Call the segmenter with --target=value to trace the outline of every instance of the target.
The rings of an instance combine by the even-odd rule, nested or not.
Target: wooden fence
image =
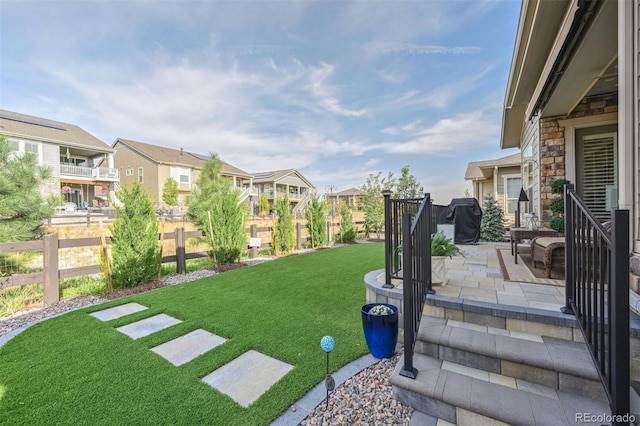
[[[59,253],[61,249],[88,247],[101,247],[101,237],[59,239],[57,234],[46,234],[42,240],[24,242],[0,243],[0,255],[21,252],[42,252],[42,266],[40,272],[19,273],[8,276],[0,277],[0,289],[5,289],[17,286],[40,283],[44,283],[44,302],[46,306],[60,301],[60,293],[59,282],[64,279],[101,273],[99,258],[90,260],[95,264],[65,268],[61,268]],[[199,251],[187,252],[187,238],[199,238],[203,235],[201,231],[186,231],[181,227],[172,232],[165,232],[163,236],[164,243],[175,244],[175,254],[169,254],[162,257],[161,263],[175,263],[177,273],[186,273],[186,261],[207,256],[207,251]],[[259,248],[269,248],[271,244],[272,227],[260,227],[252,225],[247,229],[251,240],[248,247],[250,258],[257,257]],[[299,222],[295,224],[296,244],[296,249],[300,250],[309,238],[306,232],[306,226]],[[111,237],[105,237],[106,245],[111,243]],[[328,223],[330,230],[332,224]]]

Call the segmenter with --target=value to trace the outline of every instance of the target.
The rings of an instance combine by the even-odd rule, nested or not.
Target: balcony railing
[[[119,170],[110,168],[100,167],[95,168],[71,165],[67,164],[60,164],[60,175],[82,178],[90,180],[119,180]]]

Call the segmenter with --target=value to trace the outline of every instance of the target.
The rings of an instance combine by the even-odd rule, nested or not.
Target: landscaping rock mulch
[[[394,399],[392,393],[392,387],[389,383],[389,379],[403,352],[399,351],[393,358],[383,360],[363,370],[359,373],[346,381],[330,394],[328,409],[325,400],[313,410],[309,412],[308,416],[300,425],[307,426],[348,425],[408,425],[414,408],[405,405]]]
[[[165,277],[159,281],[126,289],[118,290],[110,294],[97,296],[93,295],[87,296],[82,296],[62,301],[47,307],[43,307],[22,311],[4,318],[0,318],[0,337],[5,335],[19,328],[65,312],[78,309],[134,294],[140,293],[154,289],[187,282],[207,277],[216,274],[216,271],[208,269],[204,269],[184,274],[176,274]]]

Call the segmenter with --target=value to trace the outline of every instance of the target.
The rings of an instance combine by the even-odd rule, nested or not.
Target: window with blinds
[[[611,212],[607,208],[607,188],[617,186],[617,139],[615,134],[601,134],[597,135],[585,136],[578,150],[577,167],[577,180],[576,184],[578,194],[598,220],[605,221],[610,219]]]

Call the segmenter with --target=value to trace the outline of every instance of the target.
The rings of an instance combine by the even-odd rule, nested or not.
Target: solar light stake
[[[326,391],[326,404],[327,410],[329,405],[329,392],[335,389],[335,382],[333,378],[329,373],[329,353],[334,349],[335,345],[334,339],[330,336],[324,336],[321,340],[320,345],[322,349],[326,352],[326,377],[325,381]]]

